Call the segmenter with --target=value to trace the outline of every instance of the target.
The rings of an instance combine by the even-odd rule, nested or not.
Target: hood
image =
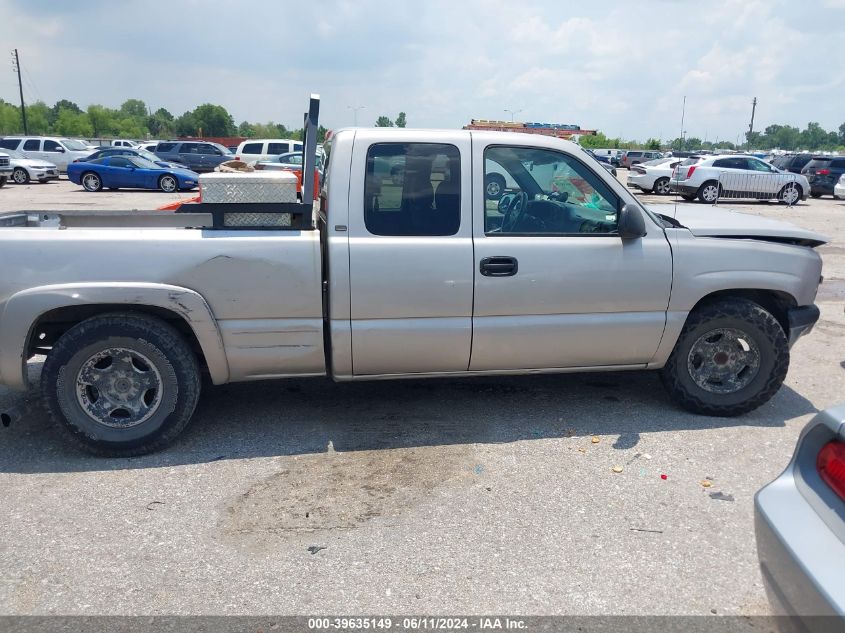
[[[829,242],[829,238],[787,222],[738,212],[708,205],[678,204],[656,204],[647,206],[654,213],[672,218],[697,237],[717,237],[751,239],[756,239],[779,242],[794,243],[814,247]]]
[[[42,168],[55,169],[56,165],[43,160],[22,158],[12,158],[11,161],[12,165],[36,168]]]

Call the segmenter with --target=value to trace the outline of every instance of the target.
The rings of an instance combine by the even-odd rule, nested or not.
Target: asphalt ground
[[[751,414],[733,420],[691,415],[671,404],[653,372],[336,384],[320,379],[207,386],[193,422],[175,445],[160,453],[134,459],[97,459],[77,453],[39,410],[37,394],[18,395],[0,387],[0,409],[29,401],[36,410],[0,432],[0,614],[691,614],[750,615],[770,613],[757,564],[753,520],[753,494],[785,468],[800,430],[816,411],[845,400],[845,203],[823,198],[788,208],[773,203],[721,204],[745,212],[785,219],[833,238],[822,249],[826,279],[818,297],[823,317],[812,334],[796,343],[787,382],[774,399]],[[193,195],[119,191],[90,194],[65,181],[0,188],[0,211],[28,209],[146,209]],[[646,202],[670,202],[674,199],[643,195]],[[41,365],[29,364],[34,378]]]

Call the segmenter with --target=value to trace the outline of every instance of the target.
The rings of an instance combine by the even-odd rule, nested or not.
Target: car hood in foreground
[[[829,238],[787,222],[710,206],[687,204],[655,204],[646,206],[654,213],[672,218],[686,228],[694,235],[700,237],[723,237],[752,238],[801,243],[810,246],[817,246],[829,242]]]

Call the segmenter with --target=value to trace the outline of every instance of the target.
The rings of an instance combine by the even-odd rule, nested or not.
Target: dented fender
[[[22,391],[27,390],[26,351],[35,324],[42,315],[55,309],[74,306],[121,304],[129,308],[157,307],[179,314],[191,328],[204,354],[213,384],[221,384],[228,381],[229,369],[221,335],[215,317],[205,299],[197,292],[183,287],[165,284],[134,282],[90,282],[39,286],[24,290],[10,296],[5,303],[0,320],[0,375],[2,382],[12,389]]]

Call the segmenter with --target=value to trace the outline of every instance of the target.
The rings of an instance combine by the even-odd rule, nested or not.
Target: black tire
[[[161,190],[166,193],[173,193],[179,191],[179,186],[178,179],[174,176],[170,174],[164,174],[159,178],[158,185]]]
[[[812,198],[820,198],[823,194],[819,192],[811,192],[810,194]]]
[[[696,196],[693,194],[681,194],[681,198],[686,201],[690,201],[690,202],[694,200]]]
[[[736,298],[716,301],[703,305],[690,314],[672,353],[664,368],[660,372],[662,382],[673,399],[684,408],[695,413],[723,417],[733,417],[752,411],[771,399],[779,389],[787,373],[790,357],[788,342],[781,325],[773,315],[761,306],[749,300]],[[696,356],[692,347],[715,331],[728,328],[741,331],[747,341],[746,345],[754,344],[758,353],[757,373],[749,376],[747,383],[734,391],[723,393],[716,393],[699,385],[692,373]],[[722,385],[714,383],[713,388]]]
[[[12,180],[17,184],[28,184],[30,181],[30,176],[26,169],[20,167],[16,167],[13,171],[12,176]]]
[[[789,204],[793,205],[798,203],[801,199],[803,195],[803,190],[801,186],[793,182],[784,186],[778,193],[778,202],[781,204]],[[794,200],[792,200],[792,196],[794,196]]]
[[[1,188],[5,185],[7,181],[7,177],[5,176],[0,176],[0,188]]]
[[[652,192],[658,195],[668,195],[671,193],[670,188],[670,181],[668,177],[662,177],[657,179],[654,183],[653,187]]]
[[[199,399],[201,384],[199,367],[195,356],[187,342],[177,330],[158,318],[136,313],[111,313],[88,319],[68,330],[54,345],[44,364],[41,381],[42,396],[51,418],[65,429],[74,443],[83,450],[97,456],[124,457],[141,455],[159,450],[171,443],[183,430],[189,422]],[[92,359],[104,354],[110,357],[121,358],[137,355],[152,366],[146,369],[157,380],[155,389],[143,387],[138,399],[147,400],[151,391],[155,406],[149,406],[148,417],[130,426],[115,426],[122,419],[115,415],[120,409],[111,398],[127,394],[129,387],[119,386],[120,372],[103,377],[98,386],[111,380],[112,396],[105,396],[106,408],[117,407],[107,418],[98,418],[85,407],[94,408],[89,402],[103,396],[95,387],[93,398],[87,386],[82,386],[84,369],[92,370]],[[120,356],[108,352],[117,349]]]
[[[710,180],[701,185],[697,193],[698,199],[702,202],[710,204],[714,204],[722,195],[722,188],[718,182]]]
[[[488,200],[498,200],[504,194],[506,186],[506,180],[501,174],[495,173],[491,173],[486,176],[485,181],[485,198]]]
[[[103,186],[101,177],[94,172],[89,171],[82,174],[80,178],[80,182],[85,190],[91,192],[97,192],[101,191]]]

